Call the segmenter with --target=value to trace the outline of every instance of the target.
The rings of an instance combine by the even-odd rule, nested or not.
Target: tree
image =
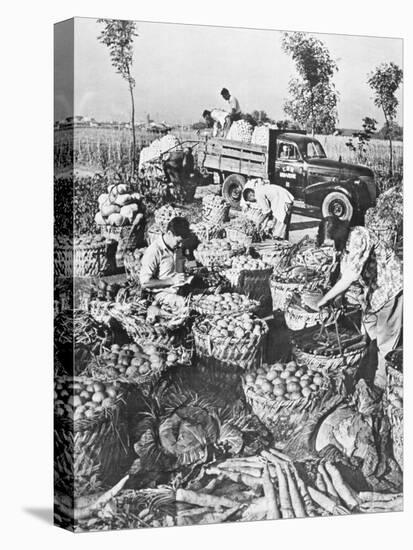
[[[399,87],[403,79],[403,71],[394,62],[383,63],[376,68],[368,77],[368,83],[374,92],[374,104],[383,111],[385,121],[385,125],[388,131],[389,150],[390,154],[389,163],[389,176],[393,176],[393,149],[392,145],[393,137],[392,133],[394,120],[396,116],[398,103],[395,93]]]
[[[258,123],[273,123],[273,121],[267,114],[264,110],[253,110],[250,114],[251,117]]]
[[[348,148],[356,154],[358,162],[366,163],[367,159],[366,154],[368,149],[368,145],[372,137],[376,131],[377,120],[369,117],[364,117],[362,121],[362,126],[363,130],[358,132],[353,133],[353,137],[349,139],[345,144]],[[356,140],[356,144],[353,143],[353,138]]]
[[[302,127],[314,133],[333,133],[338,117],[337,110],[338,94],[331,79],[338,69],[336,63],[331,57],[329,52],[323,42],[302,32],[284,33],[282,44],[283,51],[290,55],[295,63],[299,78],[292,78],[289,82],[289,88],[290,99],[284,103],[284,112]]]
[[[134,37],[138,35],[136,31],[136,24],[132,21],[102,19],[98,19],[98,23],[104,23],[104,28],[98,38],[99,41],[106,45],[109,49],[111,62],[116,71],[128,84],[131,101],[132,150],[132,165],[131,170],[133,175],[136,170],[136,140],[135,117],[135,105],[133,92],[136,83],[131,73],[133,61],[133,45]]]
[[[377,139],[383,139],[388,140],[391,133],[392,140],[398,140],[403,141],[403,129],[400,125],[393,121],[393,122],[390,128],[385,123],[380,130],[376,134]]]

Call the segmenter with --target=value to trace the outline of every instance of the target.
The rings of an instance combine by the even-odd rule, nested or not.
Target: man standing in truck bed
[[[235,96],[231,95],[227,88],[223,88],[221,91],[221,95],[224,99],[224,100],[228,102],[229,107],[228,111],[230,118],[231,123],[235,121],[240,120],[241,116],[241,112],[240,105],[238,100]]]

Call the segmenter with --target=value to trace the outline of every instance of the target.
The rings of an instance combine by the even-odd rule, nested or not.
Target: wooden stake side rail
[[[255,177],[266,178],[267,174],[268,158],[267,147],[259,145],[251,144],[228,140],[213,139],[208,141],[206,145],[204,167],[208,169],[217,170],[225,172],[237,173]]]

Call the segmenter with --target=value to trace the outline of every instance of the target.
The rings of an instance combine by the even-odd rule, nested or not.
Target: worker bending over
[[[263,216],[263,220],[261,225],[262,229],[272,233],[273,238],[288,239],[289,228],[294,198],[286,189],[278,185],[270,184],[268,180],[257,179],[255,185],[253,194],[247,190],[244,193],[244,199],[250,202],[256,202],[257,206],[261,209]]]

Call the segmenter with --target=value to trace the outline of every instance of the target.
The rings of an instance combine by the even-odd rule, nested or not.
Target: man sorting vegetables
[[[316,305],[319,309],[338,296],[346,292],[353,283],[358,282],[364,290],[360,298],[363,314],[362,322],[371,341],[376,341],[378,352],[378,363],[374,381],[375,386],[380,389],[384,389],[386,385],[386,375],[385,356],[398,346],[402,330],[403,296],[403,286],[402,265],[394,250],[386,243],[379,240],[375,234],[365,227],[359,226],[350,228],[349,223],[341,220],[333,216],[329,216],[320,223],[318,238],[318,244],[329,244],[334,246],[338,254],[340,262],[340,277],[334,285]]]
[[[244,200],[251,202],[256,202],[257,206],[261,209],[263,216],[263,220],[260,227],[265,231],[271,233],[273,238],[288,239],[289,226],[294,198],[286,189],[280,186],[272,184],[267,180],[257,179],[253,190],[248,188],[244,191]]]

